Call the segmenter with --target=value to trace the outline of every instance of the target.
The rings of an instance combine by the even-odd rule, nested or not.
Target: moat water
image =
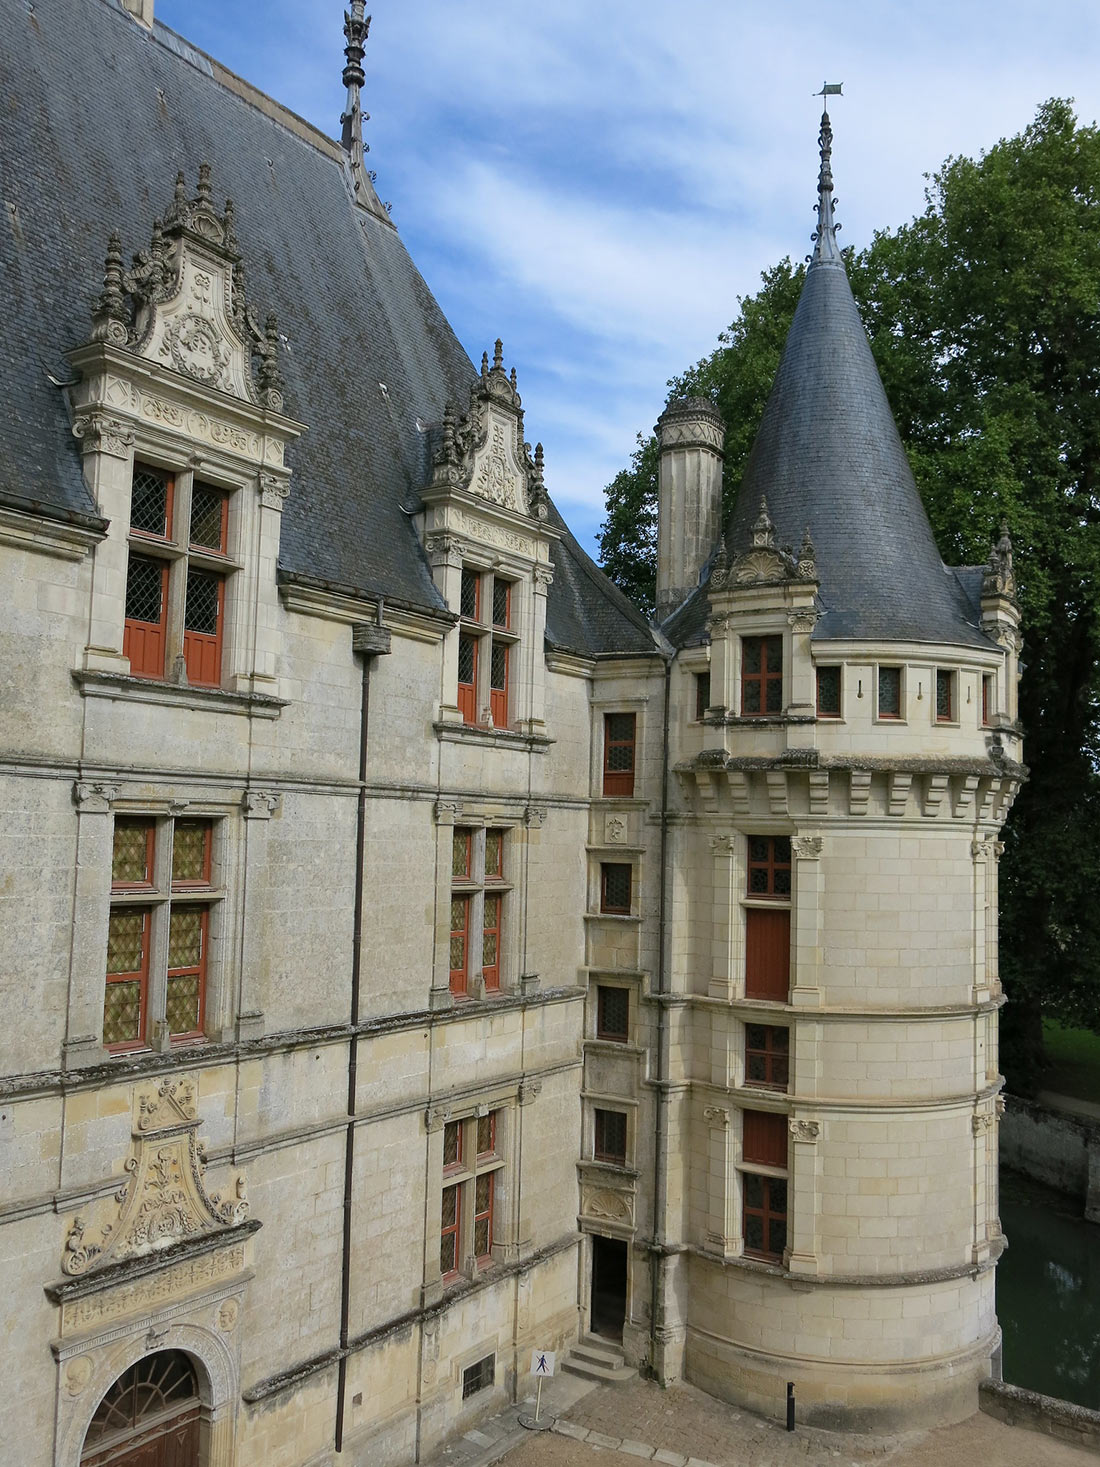
[[[1068,1197],[1003,1167],[1000,1174],[1000,1218],[1010,1245],[999,1263],[997,1274],[997,1310],[1004,1337],[1003,1374],[1006,1382],[1100,1410],[1100,1225],[1083,1221],[1081,1200]]]

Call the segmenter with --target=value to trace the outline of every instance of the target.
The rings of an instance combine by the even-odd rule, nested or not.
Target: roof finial
[[[816,94],[824,98],[819,134],[820,162],[819,179],[819,198],[816,208],[818,215],[818,226],[811,237],[816,245],[810,262],[829,261],[840,262],[840,254],[836,239],[836,232],[841,226],[834,221],[833,212],[836,201],[832,196],[833,184],[831,164],[832,130],[827,108],[827,97],[842,95],[842,84],[824,83],[821,92]]]
[[[369,121],[369,114],[363,114],[360,92],[366,78],[362,65],[371,18],[365,15],[365,0],[351,0],[350,13],[345,11],[344,33],[347,43],[345,49],[346,63],[342,78],[347,91],[346,109],[341,118],[342,128],[342,144],[348,155],[353,170],[364,168],[364,154],[369,150],[363,141],[362,124],[364,117]]]
[[[494,369],[503,370],[503,346],[502,339],[498,337],[495,342],[494,347],[494,356],[493,365]]]

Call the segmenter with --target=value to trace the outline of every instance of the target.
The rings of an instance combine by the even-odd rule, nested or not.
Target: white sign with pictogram
[[[532,1353],[531,1374],[540,1379],[553,1377],[555,1373],[555,1363],[556,1357],[555,1352],[544,1350],[534,1349]]]

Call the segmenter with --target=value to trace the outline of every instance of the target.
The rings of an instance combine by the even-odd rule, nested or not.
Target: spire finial
[[[365,0],[351,0],[351,12],[345,11],[344,35],[347,43],[345,49],[346,63],[342,78],[347,91],[346,109],[342,117],[342,144],[348,155],[353,170],[364,170],[364,153],[369,150],[363,142],[362,124],[364,119],[369,120],[369,114],[364,114],[361,107],[361,89],[366,79],[362,65],[371,19],[365,15]]]
[[[503,346],[502,339],[498,337],[495,342],[494,347],[494,356],[493,365],[494,369],[503,370]]]
[[[818,226],[811,237],[816,245],[811,259],[812,263],[826,260],[840,262],[840,254],[836,239],[836,232],[841,226],[834,221],[833,210],[836,202],[832,194],[834,185],[831,166],[832,130],[827,108],[827,97],[842,95],[842,84],[831,84],[826,82],[818,94],[824,99],[819,134],[820,164],[818,185],[819,197],[816,209],[818,216]]]

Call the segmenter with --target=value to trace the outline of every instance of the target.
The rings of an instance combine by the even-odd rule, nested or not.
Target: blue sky
[[[603,489],[662,408],[667,378],[709,351],[766,265],[807,252],[812,228],[819,104],[811,95],[824,78],[845,83],[845,97],[833,106],[835,180],[844,242],[862,246],[877,228],[896,226],[922,208],[925,176],[951,154],[973,154],[1025,126],[1045,97],[1073,96],[1083,121],[1100,116],[1100,7],[1092,0],[980,0],[830,0],[561,0],[488,6],[465,0],[375,0],[366,60],[369,166],[411,253],[475,362],[498,334],[519,374],[528,437],[546,445],[548,486],[584,544],[592,550],[603,512]],[[334,136],[343,104],[343,5],[329,0],[156,0],[157,18]]]

